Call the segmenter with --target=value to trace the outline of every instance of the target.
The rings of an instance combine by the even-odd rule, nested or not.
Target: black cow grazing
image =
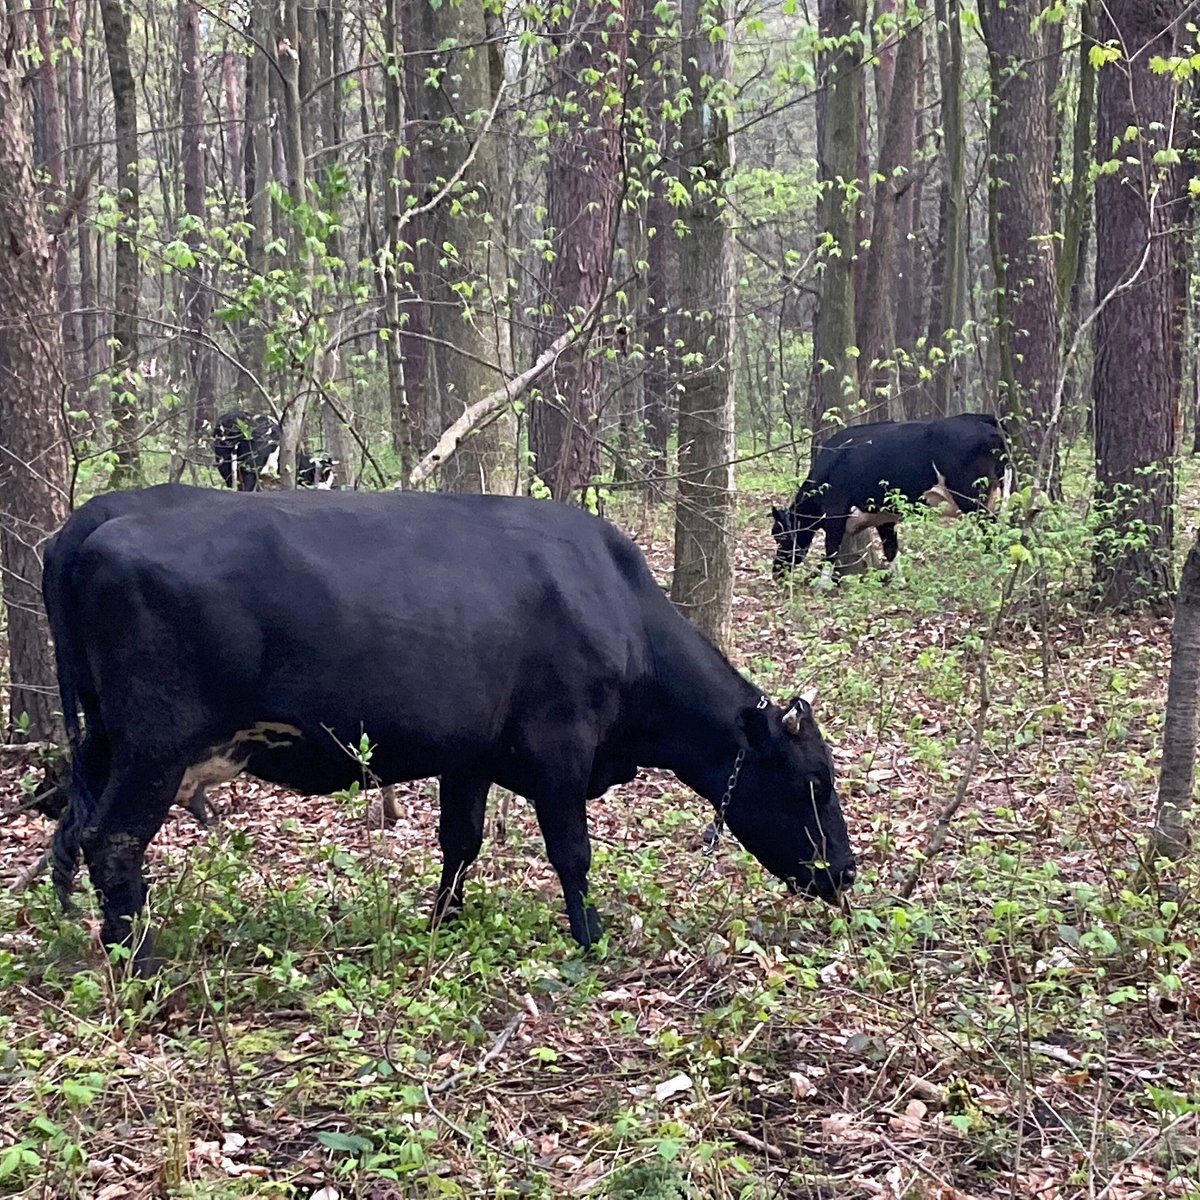
[[[962,414],[955,417],[913,422],[882,422],[849,427],[832,436],[818,451],[811,472],[788,509],[772,508],[772,531],[777,547],[773,570],[777,578],[804,559],[817,531],[824,532],[826,559],[835,561],[844,537],[870,527],[877,527],[887,563],[892,564],[899,550],[895,526],[900,515],[886,508],[888,496],[897,494],[914,503],[920,500],[954,514],[972,512],[989,505],[1005,477],[1007,455],[1005,439],[996,417],[986,414]]]
[[[226,487],[244,491],[259,491],[262,477],[277,474],[281,432],[278,422],[271,416],[254,416],[243,410],[232,410],[219,417],[214,433],[214,449],[216,464]],[[335,462],[326,456],[311,457],[302,447],[297,454],[297,486],[327,490],[333,486]]]
[[[198,780],[247,772],[304,794],[328,794],[363,778],[346,747],[370,739],[372,783],[440,776],[442,870],[435,919],[462,904],[462,873],[480,852],[488,787],[493,782],[530,799],[563,889],[572,936],[587,948],[602,932],[587,898],[590,851],[584,803],[647,766],[666,767],[715,805],[735,836],[790,888],[834,901],[854,881],[855,867],[827,748],[806,697],[776,708],[675,610],[631,541],[601,519],[558,503],[497,496],[272,492],[256,496],[167,485],[94,498],[71,517],[46,552],[43,591],[55,643],[59,683],[73,761],[69,806],[54,835],[54,880],[66,905],[81,848],[103,907],[103,936],[109,944],[126,940],[144,898],[143,855],[174,800]]]

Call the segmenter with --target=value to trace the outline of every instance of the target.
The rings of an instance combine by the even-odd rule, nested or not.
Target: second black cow
[[[776,552],[773,569],[777,579],[805,558],[816,532],[824,532],[826,559],[835,561],[845,535],[876,527],[889,565],[899,552],[895,526],[901,515],[888,505],[896,495],[912,503],[922,501],[952,513],[966,513],[989,507],[1004,483],[1007,467],[1006,441],[997,419],[992,415],[970,413],[948,418],[911,422],[881,422],[849,427],[832,436],[817,452],[812,470],[788,508],[771,508]]]
[[[269,415],[254,415],[244,410],[235,409],[221,415],[214,431],[214,450],[216,465],[226,487],[242,491],[258,491],[263,477],[277,474],[281,432],[278,422]],[[311,457],[303,448],[297,452],[297,484],[301,487],[314,487],[327,490],[333,486],[334,461],[326,456]]]

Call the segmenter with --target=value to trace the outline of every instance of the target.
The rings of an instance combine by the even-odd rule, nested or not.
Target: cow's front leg
[[[447,774],[442,776],[440,783],[439,841],[443,854],[442,874],[434,909],[433,921],[435,925],[448,915],[461,909],[463,902],[463,880],[466,870],[476,859],[482,846],[487,796],[490,786],[489,781]]]
[[[886,564],[892,568],[896,563],[899,548],[896,525],[895,523],[886,523],[878,526],[878,531]]]
[[[548,857],[560,878],[572,935],[586,951],[602,936],[603,926],[595,909],[587,900],[591,853],[586,816],[586,803],[582,792],[569,796],[562,793],[540,798],[534,797],[535,810],[545,843]]]

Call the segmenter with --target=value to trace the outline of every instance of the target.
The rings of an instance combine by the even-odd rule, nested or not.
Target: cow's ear
[[[770,707],[745,707],[738,713],[737,724],[744,734],[751,749],[756,750],[762,749],[770,742],[771,732],[768,715]]]
[[[786,709],[782,721],[785,731],[794,736],[800,736],[805,723],[814,720],[813,705],[817,697],[817,689],[813,688],[793,698]]]

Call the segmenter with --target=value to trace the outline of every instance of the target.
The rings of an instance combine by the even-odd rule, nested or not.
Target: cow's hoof
[[[588,906],[585,910],[585,916],[589,941],[586,948],[590,949],[602,938],[604,931],[604,927],[596,909],[592,906]]]

